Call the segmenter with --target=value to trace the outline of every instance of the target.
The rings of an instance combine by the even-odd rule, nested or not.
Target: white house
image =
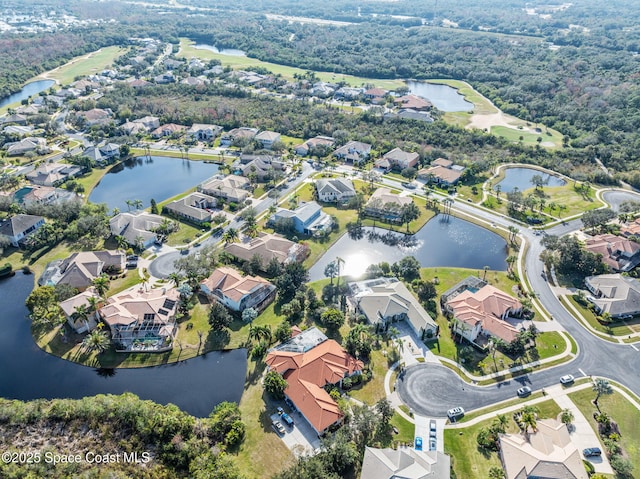
[[[242,311],[250,307],[260,311],[266,307],[275,297],[276,287],[268,281],[260,277],[247,275],[243,276],[237,271],[228,267],[220,267],[213,271],[211,275],[200,283],[201,292],[206,295],[209,299],[223,304],[230,309],[234,311]]]
[[[45,224],[45,219],[41,216],[22,214],[18,214],[0,222],[0,235],[4,235],[8,237],[14,247],[19,247],[20,242]]]
[[[320,179],[316,181],[315,186],[318,200],[322,202],[335,203],[344,203],[348,201],[356,195],[356,191],[352,181],[346,178],[332,178],[330,179]]]

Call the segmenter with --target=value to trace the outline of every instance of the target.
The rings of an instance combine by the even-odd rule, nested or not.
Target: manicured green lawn
[[[383,348],[379,350],[373,350],[371,356],[370,362],[366,366],[373,371],[373,376],[371,380],[350,390],[349,394],[350,396],[371,406],[381,399],[385,398],[384,383],[384,379],[388,369],[388,363],[387,356],[383,355],[383,351],[391,351],[391,343],[387,346],[383,344]]]
[[[493,126],[491,129],[491,133],[497,136],[500,136],[510,141],[518,143],[522,141],[522,143],[531,146],[539,145],[538,140],[540,138],[542,143],[552,143],[556,148],[561,146],[562,142],[562,135],[558,132],[550,130],[548,135],[544,130],[540,133],[535,133],[528,131],[501,126]]]
[[[599,404],[601,411],[607,413],[618,425],[621,435],[620,443],[629,460],[631,461],[634,467],[634,473],[640,472],[640,411],[637,409],[619,393],[614,391],[613,395],[603,396],[599,399]],[[597,432],[597,424],[593,416],[593,412],[597,410],[591,402],[595,397],[594,392],[590,389],[585,389],[568,394],[571,399],[585,416],[588,420],[593,429]]]
[[[52,71],[48,72],[46,78],[56,79],[61,85],[66,85],[74,81],[75,77],[90,75],[101,71],[112,64],[114,60],[128,51],[128,48],[124,48],[116,46],[102,48],[95,52],[75,58],[68,63]],[[41,74],[37,79],[45,77]]]
[[[402,416],[395,412],[390,422],[392,426],[395,426],[398,430],[398,434],[393,437],[394,441],[402,443],[412,444],[415,436],[415,425],[407,420]]]
[[[598,320],[594,312],[578,303],[571,295],[566,295],[562,298],[577,309],[583,319],[591,326],[598,331],[607,334],[615,336],[625,336],[633,332],[627,325],[620,323],[614,323],[610,326],[607,326],[601,323]]]
[[[476,440],[478,432],[484,427],[489,426],[494,419],[490,419],[464,429],[445,429],[444,433],[445,447],[445,453],[452,455],[452,466],[458,478],[486,478],[491,467],[500,467],[500,461],[497,453],[483,450],[479,447]],[[536,405],[539,410],[539,418],[555,418],[560,411],[560,407],[551,399]],[[518,429],[511,419],[507,427],[507,432],[515,433]]]

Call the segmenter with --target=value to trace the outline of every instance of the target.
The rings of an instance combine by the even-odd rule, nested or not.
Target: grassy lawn
[[[476,440],[478,432],[484,427],[488,427],[494,419],[490,419],[464,429],[445,429],[444,433],[445,447],[445,453],[452,455],[452,466],[458,478],[486,478],[491,467],[500,467],[500,461],[497,453],[485,450],[479,447]],[[535,405],[539,410],[539,418],[555,418],[560,411],[560,407],[551,399]],[[507,427],[507,432],[514,433],[518,430],[514,422],[510,421]]]
[[[121,292],[143,281],[144,280],[140,278],[138,269],[132,269],[124,271],[124,278],[120,278],[110,281],[110,286],[108,296],[111,296]]]
[[[581,317],[591,326],[598,331],[605,334],[616,336],[625,336],[630,334],[633,332],[627,325],[619,323],[615,325],[607,326],[599,322],[594,312],[578,303],[572,296],[567,295],[563,297],[565,301],[569,302],[580,314]]]
[[[506,127],[504,126],[493,126],[491,129],[491,133],[516,143],[522,143],[529,146],[534,146],[538,144],[538,139],[541,139],[541,143],[553,143],[555,148],[560,147],[562,143],[562,136],[559,132],[552,130],[548,130],[548,134],[544,131],[539,133]]]
[[[289,450],[277,434],[272,430],[269,416],[280,403],[276,403],[263,393],[263,388],[260,382],[261,376],[264,370],[264,362],[257,363],[250,360],[244,389],[240,403],[242,418],[246,426],[246,436],[237,453],[234,461],[243,475],[248,478],[255,478],[270,477],[284,468],[294,460],[293,454]]]
[[[415,425],[396,412],[393,416],[390,422],[392,426],[395,426],[398,430],[398,434],[394,436],[394,440],[400,443],[413,443],[415,435]]]
[[[635,472],[640,471],[640,433],[640,411],[638,410],[618,392],[614,392],[611,396],[602,396],[599,400],[600,410],[610,415],[613,420],[617,422],[621,435],[620,443],[629,460],[632,462]],[[593,417],[593,413],[596,409],[591,402],[595,397],[594,393],[590,388],[568,394],[570,398],[587,418],[594,431],[597,431],[597,424]]]
[[[179,226],[178,231],[171,233],[168,237],[167,245],[174,246],[187,244],[204,234],[200,228],[179,219],[165,215],[164,215],[172,221],[178,222]]]
[[[229,66],[234,69],[244,69],[257,66],[265,68],[275,74],[280,74],[287,79],[292,80],[294,74],[305,74],[307,70],[263,61],[254,58],[237,56],[222,55],[209,50],[193,48],[196,43],[185,38],[180,38],[180,52],[175,56],[186,58],[195,57],[208,60],[213,59],[219,59],[224,67]],[[406,84],[400,80],[388,80],[359,77],[328,72],[315,72],[317,76],[321,81],[338,83],[343,82],[352,86],[359,86],[370,83],[378,87],[389,89],[394,89]]]
[[[84,192],[85,198],[88,198],[91,192],[97,185],[105,174],[107,174],[110,168],[94,168],[91,172],[87,173],[76,179],[77,182],[84,187],[85,191]]]
[[[87,55],[80,56],[75,58],[66,64],[39,76],[33,79],[49,78],[57,80],[60,84],[65,85],[74,81],[76,77],[94,74],[101,71],[112,64],[114,60],[128,51],[128,48],[124,48],[115,46],[100,49]]]
[[[156,156],[176,158],[181,158],[186,157],[185,153],[178,150],[171,150],[153,149],[148,150],[151,156]],[[202,160],[211,160],[217,162],[223,162],[223,156],[204,153],[189,152],[187,159],[195,161]],[[134,156],[146,156],[147,150],[140,148],[131,148],[131,154]]]
[[[391,351],[391,345],[378,350],[373,350],[371,354],[371,361],[365,366],[373,370],[373,377],[369,382],[357,386],[351,389],[349,393],[350,396],[369,405],[374,405],[376,402],[385,397],[384,384],[384,379],[388,369],[388,363],[387,356],[383,355],[383,351]]]

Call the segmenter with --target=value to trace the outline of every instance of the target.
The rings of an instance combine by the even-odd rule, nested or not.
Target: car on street
[[[526,397],[530,395],[532,391],[530,387],[526,386],[525,386],[518,389],[517,392],[518,397]]]
[[[272,426],[276,432],[280,434],[280,435],[284,435],[286,431],[284,427],[280,422],[280,421],[275,420],[273,421],[272,422]]]
[[[430,438],[436,438],[437,432],[436,434],[437,429],[436,426],[436,422],[435,420],[431,420],[430,423]]]
[[[452,420],[453,420],[464,415],[465,411],[462,407],[455,407],[447,411],[447,415],[451,421]]]
[[[421,451],[423,446],[422,445],[422,438],[420,437],[416,437],[415,440],[415,449],[419,451]]]
[[[569,375],[565,375],[560,378],[560,383],[564,385],[573,383],[575,378],[574,377],[573,375],[567,374]]]
[[[583,455],[586,457],[596,457],[601,455],[601,451],[600,448],[596,447],[591,447],[593,448],[587,448],[583,450]]]

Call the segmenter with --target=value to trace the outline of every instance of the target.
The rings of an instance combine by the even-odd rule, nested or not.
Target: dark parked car
[[[601,451],[600,448],[594,447],[592,448],[587,448],[583,450],[583,455],[586,457],[596,457],[601,455]]]

